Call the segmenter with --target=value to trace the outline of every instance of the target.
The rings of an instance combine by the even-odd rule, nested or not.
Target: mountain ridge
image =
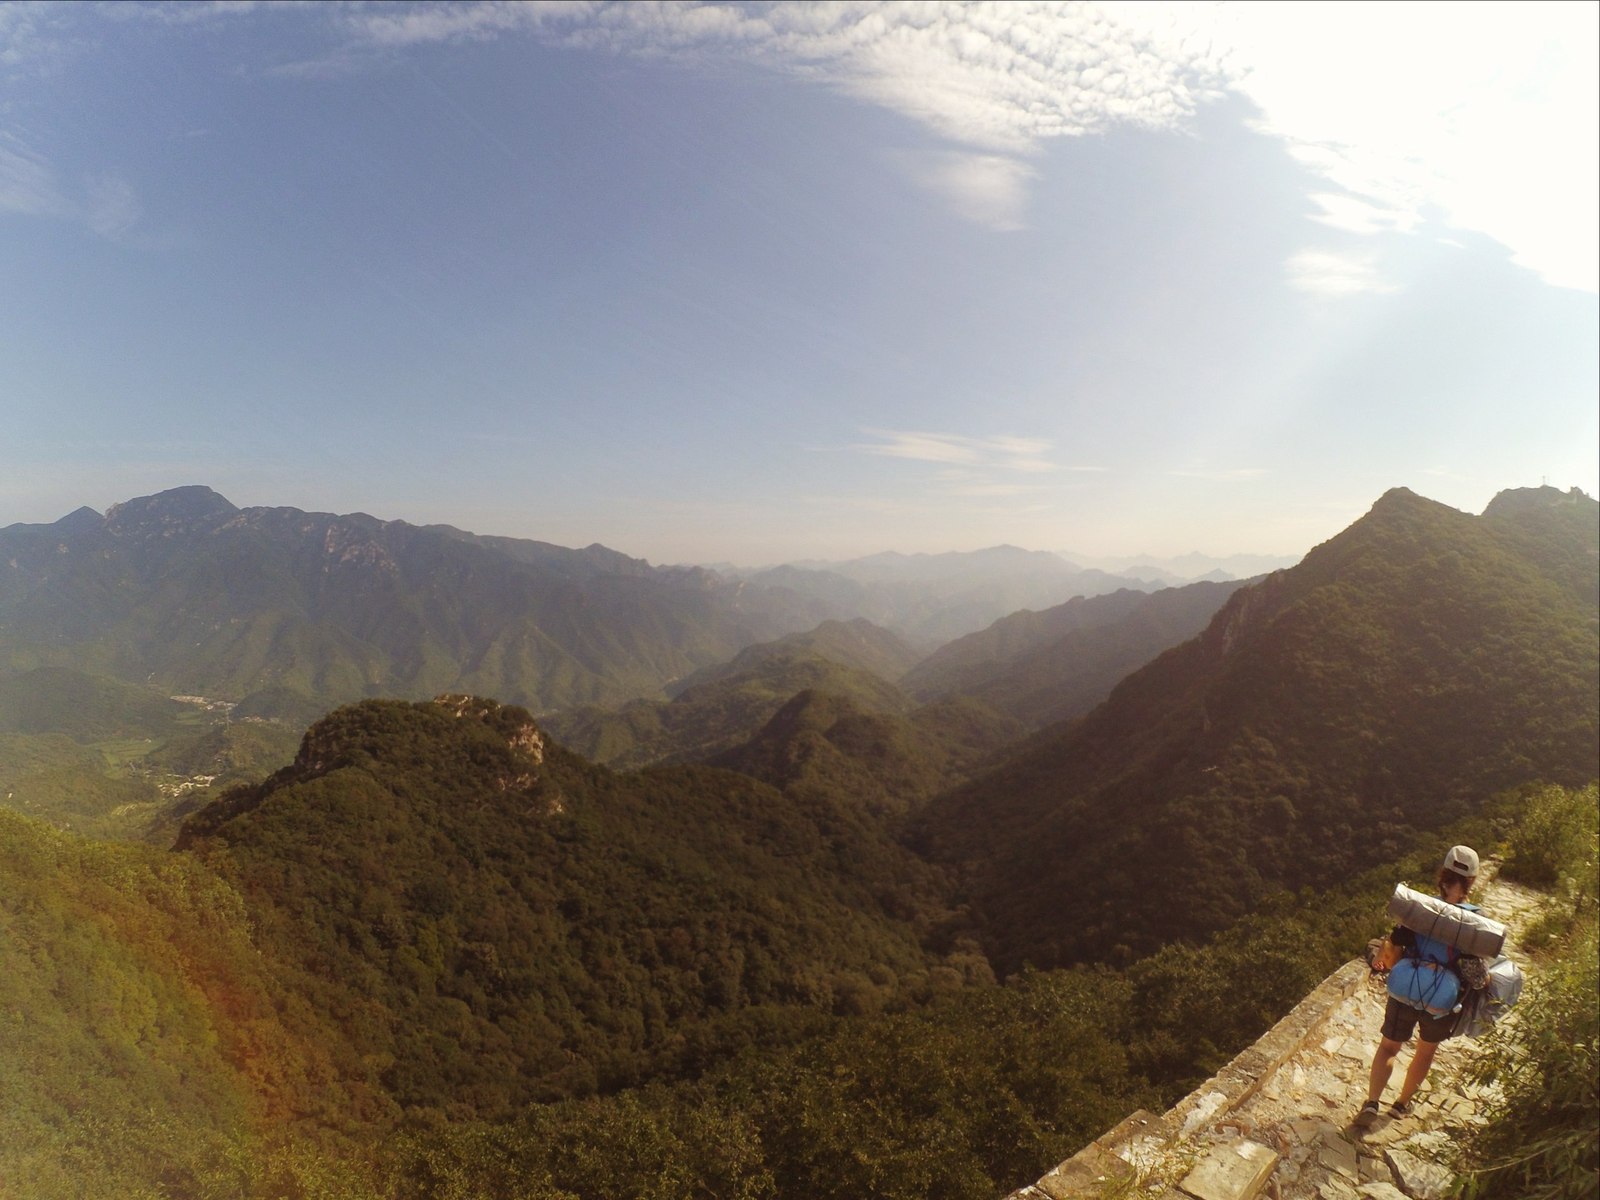
[[[728,657],[747,644],[817,624],[822,615],[814,603],[783,593],[729,583],[710,573],[662,570],[601,547],[579,551],[513,539],[478,538],[452,529],[279,507],[239,508],[207,487],[193,486],[123,502],[94,522],[82,510],[49,526],[7,526],[0,538],[0,667],[65,666],[188,693],[243,700],[252,693],[282,687],[330,705],[377,692],[412,694],[460,690],[494,693],[538,707],[657,694],[667,681]]]
[[[1393,488],[1361,519],[1290,568],[1234,593],[1199,636],[1171,649],[1122,681],[1096,710],[1062,730],[1034,739],[1003,767],[933,802],[916,835],[926,853],[964,869],[991,954],[1004,970],[1148,950],[1151,929],[1196,938],[1247,911],[1275,888],[1322,885],[1393,849],[1414,832],[1464,816],[1495,791],[1537,776],[1576,787],[1588,782],[1600,751],[1600,650],[1594,642],[1594,602],[1540,560],[1540,539],[1498,517],[1472,516]],[[1582,534],[1592,548],[1600,505],[1585,498]]]

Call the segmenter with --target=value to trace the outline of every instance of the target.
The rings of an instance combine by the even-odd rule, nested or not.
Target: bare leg
[[[1387,1038],[1382,1038],[1373,1059],[1369,1079],[1368,1101],[1377,1102],[1381,1097],[1390,1077],[1396,1059],[1404,1044]],[[1432,1054],[1430,1048],[1429,1061],[1431,1062]]]
[[[1417,1047],[1407,1069],[1397,1103],[1404,1103],[1412,1099],[1427,1075],[1434,1059],[1438,1044],[1419,1040]]]

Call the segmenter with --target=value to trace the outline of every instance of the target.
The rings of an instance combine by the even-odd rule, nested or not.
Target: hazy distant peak
[[[106,520],[98,511],[88,506],[82,506],[53,523],[57,533],[74,534],[99,527]]]
[[[128,500],[108,508],[105,519],[108,523],[124,528],[149,522],[166,524],[174,522],[189,522],[230,517],[240,512],[239,508],[211,488],[201,485],[190,485]]]
[[[151,496],[142,496],[110,506],[106,511],[106,529],[115,534],[146,533],[159,530],[166,534],[187,526],[219,525],[238,513],[238,506],[205,486],[195,485],[158,492]]]
[[[1564,506],[1600,508],[1600,503],[1575,486],[1564,492],[1555,487],[1546,485],[1535,488],[1517,488],[1501,490],[1490,502],[1482,514],[1486,517],[1503,517],[1511,514]]]

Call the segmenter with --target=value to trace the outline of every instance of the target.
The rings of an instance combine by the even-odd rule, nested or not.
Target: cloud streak
[[[899,160],[914,180],[943,197],[960,216],[1000,231],[1021,228],[1028,184],[1035,172],[1028,161],[1046,139],[1101,132],[1117,125],[1163,130],[1180,126],[1224,82],[1221,67],[1210,55],[1209,43],[1142,9],[1069,3],[868,3],[857,0],[828,4],[784,2],[751,10],[720,4],[489,3],[419,6],[352,13],[347,19],[353,35],[368,46],[387,49],[485,39],[519,31],[575,47],[703,65],[732,61],[784,72],[898,113],[952,143],[950,150]]]
[[[68,192],[50,163],[15,138],[0,132],[0,213],[80,222],[99,235],[113,241],[125,240],[142,218],[142,208],[133,187],[124,179],[109,176],[92,181],[79,193]]]
[[[62,192],[54,171],[48,163],[17,140],[0,133],[0,210],[35,216],[65,216],[72,207]]]
[[[879,441],[854,444],[851,449],[866,455],[898,458],[991,471],[1033,474],[1070,470],[1046,458],[1053,445],[1044,439],[1007,436],[980,438],[944,433],[867,429],[862,431]]]
[[[1351,236],[1414,232],[1431,210],[1459,228],[1487,234],[1511,248],[1515,260],[1557,285],[1596,290],[1600,199],[1600,91],[1592,49],[1597,39],[1596,5],[1487,3],[1452,9],[1446,21],[1431,4],[1179,5],[1026,2],[778,3],[754,9],[723,4],[489,3],[403,6],[346,11],[341,18],[357,43],[384,51],[527,32],[553,43],[699,65],[751,64],[787,73],[899,113],[947,140],[947,152],[900,159],[912,178],[942,196],[961,216],[1000,231],[1022,226],[1033,159],[1050,139],[1102,133],[1116,127],[1164,130],[1183,127],[1202,104],[1230,92],[1260,107],[1258,125],[1324,181],[1313,220]]]
[[[1372,255],[1321,249],[1307,249],[1294,254],[1286,265],[1286,275],[1291,285],[1300,291],[1323,298],[1340,298],[1363,294],[1383,294],[1395,292],[1398,287],[1383,278]]]

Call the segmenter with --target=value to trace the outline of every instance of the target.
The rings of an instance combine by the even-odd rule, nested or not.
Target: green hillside
[[[754,737],[708,761],[767,782],[793,796],[846,797],[881,817],[892,819],[906,815],[940,792],[968,779],[974,770],[1019,736],[1023,727],[977,702],[960,698],[929,705],[905,715],[866,709],[851,696],[809,689],[793,696]]]
[[[883,672],[900,675],[916,655],[894,636],[864,622],[828,622],[810,632],[746,648],[728,662],[698,672],[675,687],[672,701],[637,701],[618,710],[590,706],[551,714],[541,720],[542,727],[565,746],[590,759],[622,770],[661,763],[705,760],[753,735],[793,696],[804,690],[820,690],[847,697],[871,712],[897,713],[910,709],[910,700],[885,679]]]
[[[69,669],[48,667],[18,672],[0,673],[0,732],[35,734],[59,733],[81,742],[98,742],[121,738],[163,737],[175,731],[177,718],[188,710],[186,706],[146,687]]]
[[[448,703],[367,702],[337,711],[309,730],[295,763],[259,787],[236,790],[189,819],[180,842],[234,882],[251,908],[263,947],[282,962],[314,1011],[334,1014],[348,1049],[340,1069],[404,1107],[434,1107],[500,1117],[531,1101],[583,1095],[686,1069],[765,1009],[905,1005],[927,993],[940,958],[923,951],[918,934],[945,917],[934,872],[891,841],[857,804],[842,796],[788,797],[741,775],[696,767],[617,776],[546,743],[523,710],[462,699]]]
[[[359,930],[348,918],[299,930],[298,939],[319,948],[297,965],[278,956],[305,905],[273,915],[219,872],[235,868],[215,844],[204,857],[84,841],[0,812],[0,863],[10,884],[0,896],[0,1020],[10,1021],[13,1051],[0,1066],[0,1180],[27,1179],[29,1200],[116,1196],[330,1197],[334,1200],[456,1200],[499,1196],[556,1200],[602,1195],[654,1200],[704,1200],[707,1196],[778,1200],[917,1200],[1002,1194],[1077,1148],[1133,1108],[1166,1105],[1261,1030],[1371,933],[1394,877],[1414,877],[1436,858],[1435,843],[1320,895],[1311,907],[1283,895],[1203,948],[1174,947],[1122,970],[1026,972],[996,986],[970,947],[957,947],[929,975],[930,992],[914,1005],[889,1004],[872,976],[840,980],[831,1005],[770,1008],[690,1037],[693,1051],[676,1080],[527,1106],[496,1122],[474,1115],[485,1091],[461,1087],[449,1103],[396,1113],[396,1095],[369,1077],[384,1062],[351,1057],[352,1024],[367,1024],[408,987],[434,1024],[422,1031],[443,1065],[454,1042],[471,1039],[476,1005],[446,1002],[445,989],[378,978],[378,991],[328,1007],[327,978],[361,956]],[[471,728],[505,713],[481,706],[463,718],[457,768],[526,766]],[[334,775],[387,742],[352,744],[346,730],[325,729],[307,748]],[[1449,830],[1448,837],[1493,847],[1498,836],[1486,824]],[[537,984],[553,1008],[567,977]],[[481,944],[469,956],[480,976],[488,957]],[[371,709],[343,714],[370,729]],[[420,777],[400,762],[390,782]]]
[[[257,782],[290,761],[300,738],[289,726],[258,720],[230,721],[226,705],[178,702],[153,689],[63,668],[41,668],[0,677],[0,804],[86,835],[171,844],[177,816],[233,782]]]
[[[767,659],[818,658],[873,675],[886,682],[897,683],[923,656],[897,635],[864,619],[828,620],[810,630],[790,634],[782,638],[747,647],[727,662],[702,669],[666,688],[674,696],[700,685],[747,673]]]
[[[1197,937],[1245,914],[1275,888],[1324,887],[1393,855],[1408,838],[1474,812],[1494,792],[1534,776],[1576,786],[1592,777],[1600,748],[1600,651],[1595,638],[1596,502],[1583,498],[1584,522],[1551,508],[1522,520],[1472,517],[1398,489],[1385,495],[1360,522],[1310,553],[1300,565],[1237,593],[1199,638],[1173,649],[1120,684],[1104,704],[1068,730],[1035,742],[999,770],[936,802],[920,830],[919,841],[934,858],[963,867],[991,954],[1003,968],[1140,953],[1175,937]]]

